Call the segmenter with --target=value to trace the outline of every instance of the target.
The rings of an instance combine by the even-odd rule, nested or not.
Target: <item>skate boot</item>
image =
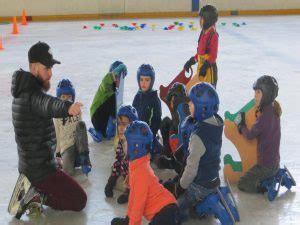
[[[285,186],[287,189],[291,189],[292,186],[296,186],[296,183],[294,179],[289,171],[285,165],[283,169],[279,169],[277,173],[273,176],[262,181],[261,183],[261,187],[258,188],[267,192],[268,192],[268,197],[269,201],[273,201],[275,199],[279,192],[281,186]]]
[[[108,141],[109,140],[112,138],[116,135],[116,119],[114,119],[111,117],[109,117],[108,124],[107,123],[107,128],[106,133]]]
[[[99,143],[103,140],[103,136],[102,136],[101,132],[96,131],[95,129],[91,127],[91,128],[88,129],[88,131],[92,138],[95,142]]]
[[[24,213],[28,210],[29,211],[29,215],[34,213],[41,214],[43,210],[42,207],[43,202],[44,204],[44,195],[40,195],[35,189],[33,186],[31,186],[27,193],[24,195],[20,202],[20,204],[15,217],[17,218],[15,219],[20,219]]]
[[[128,202],[129,195],[129,191],[128,188],[125,192],[118,197],[117,202],[119,204],[124,204]]]
[[[88,175],[88,174],[91,170],[92,167],[89,156],[89,152],[87,150],[86,152],[80,153],[79,158],[80,158],[80,162],[82,173],[86,175],[87,177]]]
[[[109,198],[113,197],[113,189],[116,184],[117,180],[117,176],[110,176],[104,190],[106,197]]]

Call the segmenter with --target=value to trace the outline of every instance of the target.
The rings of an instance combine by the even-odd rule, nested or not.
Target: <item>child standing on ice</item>
[[[186,160],[186,165],[181,177],[175,185],[175,195],[178,199],[177,201],[179,205],[181,219],[184,220],[188,218],[188,211],[208,195],[216,191],[220,184],[219,174],[223,127],[224,124],[222,118],[217,114],[219,106],[219,100],[218,95],[214,88],[210,83],[202,82],[193,86],[190,92],[189,97],[191,101],[189,103],[191,115],[196,121],[190,139],[188,151],[188,156]]]
[[[111,222],[112,225],[142,225],[142,218],[144,217],[149,221],[151,225],[179,225],[180,221],[178,213],[178,207],[175,199],[172,194],[161,185],[150,165],[150,158],[149,153],[151,148],[153,137],[152,133],[149,127],[145,122],[139,121],[133,121],[127,128],[125,132],[127,147],[127,151],[129,162],[129,183],[130,193],[127,211],[127,218],[114,218]]]
[[[117,123],[118,135],[119,139],[116,150],[116,160],[113,165],[111,174],[105,187],[105,193],[106,197],[113,197],[113,189],[116,184],[118,177],[122,176],[126,179],[128,175],[128,161],[126,153],[124,149],[125,142],[126,142],[124,134],[126,127],[132,122],[138,120],[138,117],[137,112],[135,108],[129,105],[123,105],[125,106],[121,106],[117,114]],[[120,205],[121,204],[128,202],[129,190],[127,189],[123,194],[118,197],[117,201]]]
[[[81,115],[76,116],[71,116],[63,118],[53,118],[55,128],[57,144],[56,147],[56,154],[62,161],[62,167],[64,171],[70,175],[74,175],[75,167],[81,166],[83,173],[88,174],[91,169],[91,165],[89,155],[88,141],[87,136],[87,132],[85,123],[81,120]],[[56,90],[56,94],[58,98],[65,101],[74,102],[75,100],[75,90],[71,82],[67,79],[62,79],[59,83]]]
[[[110,67],[109,72],[105,76],[102,81],[94,97],[90,110],[91,120],[94,128],[89,128],[89,132],[95,142],[101,142],[104,136],[109,138],[113,137],[115,133],[115,129],[113,129],[108,132],[108,126],[115,127],[115,123],[116,115],[116,92],[122,75],[124,79],[127,74],[127,67],[123,63],[119,61],[115,61]]]
[[[260,185],[261,181],[276,174],[279,168],[280,160],[280,155],[279,151],[281,134],[280,122],[281,110],[280,104],[275,99],[278,94],[278,85],[276,80],[274,77],[265,75],[261,77],[254,83],[253,88],[255,92],[255,104],[257,108],[256,115],[257,119],[250,131],[246,126],[245,121],[245,113],[241,112],[234,122],[238,127],[240,133],[248,139],[252,139],[257,138],[257,164],[254,166],[239,180],[238,187],[242,191],[254,193],[263,191]]]
[[[199,15],[200,17],[200,25],[202,29],[198,42],[197,52],[195,56],[193,56],[185,63],[184,68],[187,72],[190,70],[191,66],[198,63],[197,73],[199,77],[199,81],[206,82],[210,83],[216,88],[218,78],[217,73],[217,66],[216,62],[218,51],[218,34],[216,30],[216,26],[215,25],[218,19],[218,14],[217,10],[214,6],[210,5],[206,5],[201,8]]]
[[[138,116],[140,120],[145,122],[149,125],[151,130],[153,134],[153,144],[154,142],[153,148],[158,149],[159,144],[156,138],[156,135],[160,127],[161,121],[162,112],[161,107],[161,102],[157,94],[157,90],[153,90],[153,87],[155,79],[155,72],[152,66],[148,64],[143,64],[138,68],[137,75],[137,80],[139,89],[133,101],[133,107],[135,107],[138,113]]]

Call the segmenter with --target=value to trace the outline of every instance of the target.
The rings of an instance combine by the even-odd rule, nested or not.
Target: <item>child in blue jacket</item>
[[[161,102],[157,94],[157,90],[153,90],[153,87],[155,79],[155,72],[152,66],[148,64],[143,64],[138,68],[137,75],[137,80],[139,87],[139,89],[133,101],[133,106],[137,109],[139,120],[146,122],[149,126],[153,134],[154,148],[158,143],[156,140],[156,135],[160,127],[161,121],[162,112],[161,107]]]

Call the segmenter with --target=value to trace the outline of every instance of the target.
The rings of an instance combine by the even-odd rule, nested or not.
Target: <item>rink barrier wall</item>
[[[51,15],[31,16],[27,16],[27,21],[52,21],[85,20],[110,19],[128,19],[151,18],[159,18],[190,17],[198,17],[198,12],[149,12],[145,13],[119,13],[97,14],[84,14],[62,15]],[[219,11],[219,16],[253,16],[257,15],[261,16],[270,15],[300,15],[300,9],[277,9],[275,10],[239,10],[223,11]],[[12,19],[12,17],[0,17],[0,22],[10,22]],[[18,21],[21,21],[21,16],[17,17]]]

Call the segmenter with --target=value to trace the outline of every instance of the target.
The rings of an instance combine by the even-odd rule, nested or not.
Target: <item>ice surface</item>
[[[6,212],[7,205],[17,178],[17,166],[18,160],[13,128],[11,120],[11,106],[12,98],[10,92],[12,72],[21,67],[28,71],[27,52],[30,46],[38,41],[45,41],[51,46],[54,57],[63,63],[53,68],[52,86],[50,93],[54,94],[57,81],[63,78],[70,78],[75,85],[77,100],[84,104],[83,117],[89,127],[89,106],[100,81],[114,60],[121,60],[129,67],[125,85],[124,102],[130,104],[138,88],[136,80],[136,69],[143,63],[150,63],[156,71],[155,89],[161,84],[166,85],[181,70],[186,60],[195,54],[199,31],[191,31],[187,26],[193,20],[198,27],[198,19],[177,19],[126,20],[66,22],[31,23],[26,27],[20,27],[20,35],[14,36],[10,34],[11,29],[10,25],[0,25],[0,34],[3,38],[5,51],[0,51],[0,135],[0,176],[1,180],[0,191],[0,224],[98,224],[109,224],[112,217],[125,215],[126,206],[118,206],[115,198],[106,200],[103,192],[114,156],[111,142],[96,144],[89,139],[93,169],[88,178],[80,174],[76,177],[88,193],[87,207],[81,213],[61,212],[46,208],[43,218],[35,219],[24,216],[21,222],[14,219]],[[298,148],[300,144],[300,137],[297,131],[300,125],[299,111],[300,59],[300,16],[277,16],[275,17],[236,17],[220,18],[217,28],[219,35],[219,48],[218,61],[219,77],[217,89],[221,100],[220,113],[223,117],[225,110],[234,112],[253,97],[252,83],[261,75],[266,74],[275,75],[280,86],[278,99],[282,105],[283,113],[281,121],[282,130],[281,149],[281,163],[287,165],[297,182],[300,178],[300,155]],[[249,224],[298,224],[300,212],[299,186],[286,193],[282,190],[279,198],[270,203],[265,196],[241,193],[234,185],[233,189],[238,203],[241,216],[241,225]],[[148,23],[146,29],[138,31],[121,31],[110,26],[114,23],[121,25],[130,25],[131,22]],[[184,31],[164,31],[163,27],[173,23],[175,21],[183,21],[186,27]],[[233,145],[224,137],[222,152],[231,154],[238,160],[238,154]],[[214,218],[201,220],[191,220],[186,224],[219,224]],[[102,22],[106,24],[101,31],[92,29]],[[168,115],[167,107],[163,104],[163,116]],[[247,22],[239,27],[233,26],[234,22],[238,23]],[[156,25],[155,31],[150,28],[152,24]],[[81,29],[86,24],[89,29]]]

